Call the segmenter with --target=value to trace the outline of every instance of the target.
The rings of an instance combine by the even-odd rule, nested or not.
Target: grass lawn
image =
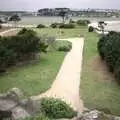
[[[53,36],[57,38],[66,38],[75,37],[79,37],[80,35],[81,33],[82,35],[83,30],[84,32],[86,27],[80,26],[82,27],[80,27],[73,29],[57,29],[59,28],[55,29],[49,28],[37,29],[33,29],[41,36],[42,35]],[[60,31],[64,32],[62,33],[64,34],[60,34]]]
[[[0,76],[0,92],[5,92],[10,89],[14,87],[18,87],[19,88],[23,91],[24,91],[25,95],[28,96],[35,95],[45,91],[50,87],[56,76],[58,72],[64,58],[66,53],[62,52],[57,52],[53,51],[55,52],[49,52],[45,54],[42,54],[40,59],[37,63],[25,65],[20,67],[9,69],[8,73],[4,75]],[[63,30],[64,32],[64,34],[60,36],[58,35],[56,35],[56,31],[60,31],[58,29],[53,29],[47,28],[43,29],[33,29],[37,31],[38,35],[43,35],[47,33],[50,36],[54,36],[55,34],[57,38],[77,37],[78,37],[80,33],[80,29],[70,29]],[[81,28],[81,29],[83,32],[84,30]]]
[[[106,72],[108,71],[104,63],[100,59],[98,56],[97,49],[97,45],[98,37],[99,36],[94,33],[87,33],[87,30],[85,33],[85,40],[84,53],[84,57],[82,75],[81,79],[80,93],[84,102],[86,108],[87,107],[92,109],[96,108],[102,110],[110,110],[112,114],[119,115],[120,115],[120,86],[115,82],[114,77],[110,74],[112,73]]]
[[[62,52],[49,52],[45,54],[42,53],[40,59],[37,63],[25,65],[18,68],[13,68],[8,71],[8,74],[6,74],[2,76],[0,76],[0,92],[5,92],[11,88],[15,87],[19,88],[24,91],[25,95],[28,96],[35,95],[45,91],[50,87],[57,74],[66,53]]]

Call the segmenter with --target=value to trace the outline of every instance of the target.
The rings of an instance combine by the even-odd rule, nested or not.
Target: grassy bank
[[[85,40],[84,53],[84,57],[82,74],[80,90],[81,95],[83,100],[86,107],[93,109],[97,109],[107,111],[111,111],[112,114],[120,115],[120,96],[119,91],[120,93],[120,87],[115,81],[113,75],[110,74],[112,73],[107,72],[108,70],[104,62],[100,60],[100,59],[97,52],[97,47],[98,35],[97,35],[94,33],[86,33],[85,31]]]
[[[24,92],[26,96],[35,95],[45,91],[50,87],[56,76],[64,58],[65,54],[66,53],[60,52],[50,52],[46,54],[41,54],[40,59],[39,61],[33,64],[30,64],[15,68],[10,69],[7,74],[0,76],[0,92],[5,92],[11,88],[15,87],[19,88],[24,91]]]

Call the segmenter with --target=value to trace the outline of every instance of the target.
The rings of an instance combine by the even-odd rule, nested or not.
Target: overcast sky
[[[36,10],[40,8],[44,8],[49,7],[49,8],[60,7],[78,8],[80,9],[81,8],[108,8],[119,9],[120,7],[120,0],[0,0],[0,10]]]

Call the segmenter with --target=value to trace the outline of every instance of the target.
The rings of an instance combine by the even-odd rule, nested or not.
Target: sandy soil
[[[10,29],[2,32],[0,32],[0,36],[7,36],[16,35],[17,31],[17,29]]]
[[[50,89],[46,92],[37,96],[33,97],[33,99],[40,99],[42,97],[49,97],[60,98],[70,104],[71,104],[71,108],[72,107],[76,110],[80,112],[84,111],[83,110],[83,103],[81,99],[80,98],[79,88],[80,86],[80,76],[82,64],[82,60],[83,46],[84,42],[83,38],[72,38],[70,39],[61,39],[63,40],[67,40],[72,42],[73,46],[72,45],[72,50],[67,54],[64,60],[60,70],[57,76],[55,82],[54,80],[53,84]]]

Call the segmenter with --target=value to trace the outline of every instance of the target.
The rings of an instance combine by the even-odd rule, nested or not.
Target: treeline
[[[100,39],[98,43],[98,51],[101,57],[101,59],[105,61],[108,66],[109,70],[114,73],[115,76],[117,81],[118,81],[119,84],[120,82],[120,34],[119,32],[115,32],[111,31],[109,34],[105,35],[103,35]]]
[[[43,42],[42,41],[36,34],[33,30],[28,30],[24,28],[24,29],[20,31],[17,35],[13,36],[5,37],[0,37],[0,72],[5,72],[8,67],[12,65],[14,65],[19,62],[31,59],[31,56],[35,56],[36,54],[37,53],[42,52],[46,52],[46,48],[49,47]]]

